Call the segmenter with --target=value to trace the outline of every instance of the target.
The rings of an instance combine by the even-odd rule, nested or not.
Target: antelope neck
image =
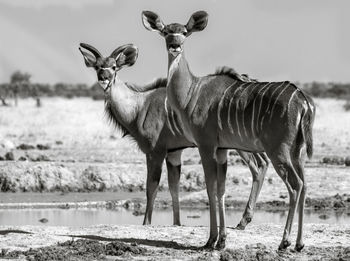
[[[132,90],[122,81],[116,75],[108,93],[107,98],[108,102],[110,102],[113,108],[113,111],[118,120],[125,127],[130,125],[136,118],[139,107],[140,94]]]
[[[175,57],[168,53],[168,76],[167,93],[167,97],[172,107],[184,109],[189,101],[189,97],[190,91],[194,78],[195,78],[191,72],[188,64],[186,60],[183,52]]]

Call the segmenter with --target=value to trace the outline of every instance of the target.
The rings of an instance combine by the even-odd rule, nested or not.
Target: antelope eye
[[[183,34],[185,37],[188,33],[189,32],[183,32]]]
[[[98,66],[94,66],[94,69],[97,70],[100,68]]]
[[[115,69],[117,68],[115,64],[112,68],[113,70],[117,70]]]
[[[164,36],[167,36],[168,34],[168,32],[164,31],[162,32]]]

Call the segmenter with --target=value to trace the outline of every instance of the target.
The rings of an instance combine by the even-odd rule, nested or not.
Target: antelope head
[[[175,57],[183,51],[183,46],[186,38],[194,32],[198,31],[202,31],[207,25],[208,19],[208,14],[204,11],[198,11],[193,14],[190,18],[186,25],[175,23],[165,25],[157,14],[150,11],[142,11],[142,18],[143,24],[147,30],[153,31],[157,32],[165,38],[167,51],[173,56]]]
[[[108,90],[110,86],[114,83],[116,75],[119,70],[124,67],[131,66],[137,61],[138,51],[137,47],[131,44],[127,44],[119,47],[112,52],[110,56],[104,58],[101,54],[97,49],[90,45],[81,42],[79,49],[82,54],[84,58],[85,63],[87,67],[92,67],[96,70],[98,82],[102,88],[106,91]]]

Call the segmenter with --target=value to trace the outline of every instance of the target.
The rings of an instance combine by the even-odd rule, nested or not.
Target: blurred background
[[[350,2],[345,0],[331,1],[332,0],[288,1],[266,0],[262,1],[244,0],[191,0],[166,1],[160,0],[132,0],[126,1],[114,0],[0,0],[0,82],[8,82],[12,73],[17,70],[31,74],[31,82],[53,84],[57,82],[92,85],[95,81],[95,75],[84,66],[78,47],[80,42],[90,43],[101,51],[104,55],[108,55],[117,47],[126,43],[134,43],[140,50],[138,61],[133,67],[122,71],[122,78],[137,83],[149,82],[157,77],[166,76],[167,68],[167,59],[164,41],[159,35],[146,31],[141,22],[141,10],[151,10],[157,12],[165,23],[177,22],[185,24],[193,12],[201,9],[207,11],[210,15],[208,27],[202,32],[194,34],[186,42],[186,54],[193,72],[199,75],[212,73],[217,66],[225,65],[234,67],[239,73],[246,73],[261,80],[286,80],[304,82],[318,81],[327,82],[350,82],[350,34],[348,26],[350,22],[349,10]]]

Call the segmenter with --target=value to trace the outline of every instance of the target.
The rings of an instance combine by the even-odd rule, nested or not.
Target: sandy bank
[[[209,252],[200,250],[199,247],[205,243],[208,231],[207,227],[144,226],[113,226],[101,225],[74,229],[66,227],[37,227],[33,226],[15,227],[1,227],[0,246],[3,251],[4,256],[11,256],[11,251],[25,251],[34,248],[31,252],[23,252],[26,256],[54,254],[50,249],[54,248],[56,253],[62,253],[57,248],[69,250],[63,253],[73,260],[83,260],[72,249],[75,245],[65,243],[61,246],[57,246],[57,242],[65,242],[70,240],[89,239],[105,244],[115,241],[126,243],[146,249],[137,254],[127,251],[118,252],[118,256],[111,260],[127,259],[142,260],[220,260],[238,260],[242,259],[251,260],[334,260],[348,260],[350,256],[350,225],[336,226],[331,225],[309,224],[305,226],[305,233],[304,240],[306,247],[301,253],[295,252],[292,248],[284,252],[276,252],[283,230],[282,226],[271,224],[250,226],[244,231],[228,229],[227,246],[225,250]],[[84,243],[80,241],[77,245],[84,251],[85,259],[91,250],[83,248]],[[105,253],[101,252],[101,256],[95,258],[95,260],[105,260]],[[293,228],[292,240],[294,244],[296,227]],[[29,232],[32,234],[14,233],[16,230]],[[5,233],[7,229],[12,229],[12,233]]]

